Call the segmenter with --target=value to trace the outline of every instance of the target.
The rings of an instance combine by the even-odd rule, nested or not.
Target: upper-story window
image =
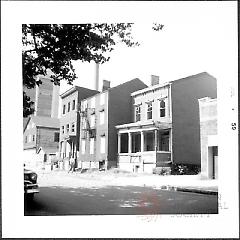
[[[71,132],[75,132],[75,123],[73,121],[71,128]]]
[[[55,132],[54,135],[54,142],[59,142],[59,132]]]
[[[148,102],[147,105],[147,119],[152,119],[152,102]]]
[[[95,127],[95,115],[91,115],[90,120],[90,127]]]
[[[25,136],[25,143],[27,143],[28,138],[29,137]]]
[[[75,103],[76,105],[75,100],[73,100],[72,105],[72,110],[75,110]]]
[[[66,110],[66,105],[64,103],[63,108],[63,112],[61,113],[65,114]]]
[[[70,110],[70,102],[68,102],[68,113]]]
[[[29,134],[29,138],[28,142],[31,142],[32,138],[31,134]]]
[[[64,126],[62,126],[62,134],[64,134]]]
[[[101,93],[100,98],[100,105],[101,105],[105,104],[105,93]]]
[[[165,100],[160,100],[160,117],[165,117],[166,115],[166,105]]]
[[[103,124],[104,124],[105,120],[105,113],[106,112],[102,111],[100,113],[100,125]]]
[[[32,138],[33,143],[35,140],[35,135],[33,133]]]
[[[93,97],[91,99],[91,108],[95,108],[95,103],[96,99],[97,98]]]
[[[66,131],[68,134],[69,130],[69,124],[67,124],[66,127]]]
[[[139,105],[135,107],[135,116],[136,122],[141,120],[141,106]]]
[[[87,107],[87,100],[83,100],[85,101],[82,101],[81,107],[82,111],[85,111]]]

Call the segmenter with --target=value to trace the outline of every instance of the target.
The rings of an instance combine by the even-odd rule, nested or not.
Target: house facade
[[[134,114],[131,123],[119,125],[115,126],[118,132],[118,164],[119,168],[135,172],[147,172],[151,173],[155,167],[168,166],[172,163],[201,165],[200,144],[200,131],[199,114],[198,99],[207,96],[212,97],[216,97],[217,92],[216,87],[216,79],[206,72],[195,75],[162,84],[158,84],[157,80],[152,81],[152,86],[139,91],[134,92],[131,94],[133,102],[132,106]]]
[[[201,149],[201,173],[202,177],[212,179],[218,179],[218,145],[217,114],[217,99],[212,99],[207,97],[205,98],[199,99],[199,105],[200,123],[200,127]]]
[[[23,135],[24,160],[24,162],[27,166],[33,167],[31,168],[37,167],[41,167],[45,164],[50,163],[53,158],[57,156],[58,149],[59,145],[59,119],[55,118],[43,117],[37,116],[33,116],[29,118],[29,119],[25,127]]]
[[[107,85],[103,84],[104,91],[86,99],[81,102],[81,106],[80,147],[78,162],[78,167],[85,169],[91,168],[100,169],[107,169],[117,166],[117,131],[115,127],[116,125],[126,123],[130,121],[132,117],[132,112],[131,103],[132,105],[131,92],[145,88],[146,86],[143,82],[138,79],[134,79],[110,89],[110,84]]]
[[[93,95],[99,92],[98,91],[85,88],[77,86],[75,86],[60,95],[62,102],[61,114],[60,121],[60,135],[59,148],[60,158],[64,160],[66,164],[71,157],[75,158],[79,152],[80,126],[80,117],[79,113],[81,100]]]

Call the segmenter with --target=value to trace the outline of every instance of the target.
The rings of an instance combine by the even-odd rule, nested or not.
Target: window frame
[[[66,104],[63,104],[63,108],[62,113],[63,115],[66,114]]]
[[[137,105],[135,107],[135,122],[141,121],[141,104]]]
[[[54,132],[54,142],[59,142],[60,138],[60,136],[59,132]]]
[[[76,125],[74,121],[71,125],[71,132],[74,133],[75,133],[75,125]]]
[[[160,118],[165,117],[166,117],[166,103],[165,99],[159,99],[159,117],[162,117]],[[165,104],[163,105],[165,106],[161,106],[161,103]],[[162,116],[162,111],[164,113]]]
[[[72,102],[72,110],[75,110],[76,106],[76,102],[75,98]]]
[[[66,112],[70,112],[71,108],[71,102],[68,102],[68,111]]]
[[[148,101],[150,102],[146,102],[147,108],[146,107],[146,111],[147,115],[146,113],[147,120],[149,120],[153,119],[153,101]],[[151,118],[149,118],[149,116],[151,113]]]

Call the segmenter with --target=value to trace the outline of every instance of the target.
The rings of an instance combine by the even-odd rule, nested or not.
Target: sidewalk
[[[66,171],[56,170],[54,171],[44,171],[38,172],[39,179],[38,181],[40,186],[64,186],[76,188],[80,187],[85,188],[98,188],[110,186],[141,186],[152,187],[158,189],[178,191],[192,192],[206,194],[217,194],[218,190],[218,180],[205,180],[201,179],[200,175],[175,175],[163,176],[151,174],[145,174],[123,173],[121,172],[117,173],[112,171],[100,172],[89,172],[83,173],[77,172],[69,173]]]

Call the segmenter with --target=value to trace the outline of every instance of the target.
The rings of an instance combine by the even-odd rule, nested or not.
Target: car
[[[34,196],[35,193],[39,193],[39,187],[37,183],[37,175],[34,171],[30,170],[24,168],[24,195],[27,199],[32,200]]]

